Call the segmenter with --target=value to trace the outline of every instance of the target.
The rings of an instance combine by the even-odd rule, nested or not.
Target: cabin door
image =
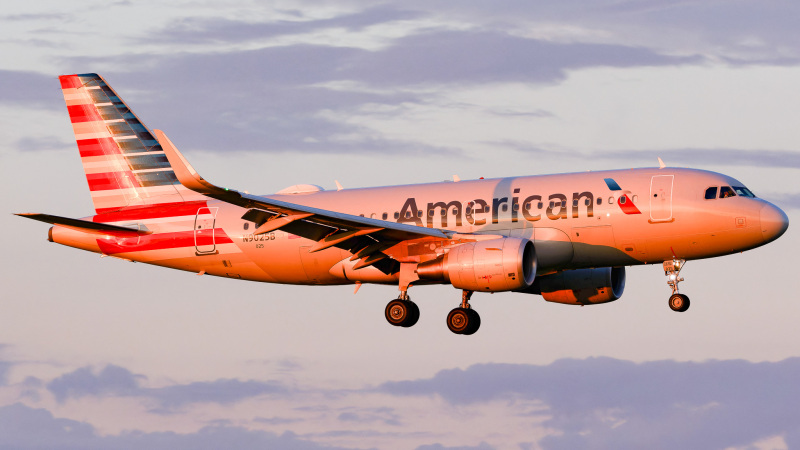
[[[197,255],[212,254],[216,254],[215,243],[215,218],[218,208],[211,208],[203,207],[198,209],[194,225],[194,238]]]
[[[652,222],[664,222],[672,220],[672,198],[674,175],[659,175],[652,177],[651,181],[650,198],[650,218]]]

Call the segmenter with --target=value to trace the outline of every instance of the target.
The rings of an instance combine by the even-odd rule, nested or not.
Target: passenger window
[[[619,202],[620,200],[620,204],[625,204],[627,200],[627,197],[625,196],[621,196]]]
[[[597,205],[600,206],[602,203],[602,198],[598,197],[597,201]]]
[[[385,220],[389,219],[388,218],[388,213],[384,212],[382,215],[382,219]]]
[[[736,195],[734,191],[731,187],[727,186],[722,186],[720,189],[720,198],[725,198],[732,197]]]
[[[706,190],[705,195],[705,199],[707,200],[711,200],[716,198],[717,196],[717,192],[718,188],[716,187],[710,187]]]
[[[399,212],[395,212],[394,214],[394,218],[397,219],[399,219]]]

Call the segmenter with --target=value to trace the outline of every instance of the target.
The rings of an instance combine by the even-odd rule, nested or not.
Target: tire
[[[397,299],[388,303],[385,310],[385,318],[391,325],[398,326],[402,326],[409,318],[409,308],[407,302]]]
[[[469,317],[469,322],[467,328],[463,333],[465,335],[471,335],[478,331],[481,324],[481,320],[479,315],[476,310],[470,309],[466,309],[467,313]]]
[[[406,305],[408,308],[408,316],[404,322],[400,326],[407,328],[413,326],[418,322],[420,315],[420,311],[418,306],[414,302],[410,301],[405,301]]]
[[[684,312],[689,309],[690,305],[690,301],[687,295],[681,294],[673,294],[669,299],[669,306],[673,311],[680,312]]]
[[[459,307],[451,310],[447,317],[447,325],[451,332],[458,334],[464,334],[468,331],[471,317],[467,309]]]

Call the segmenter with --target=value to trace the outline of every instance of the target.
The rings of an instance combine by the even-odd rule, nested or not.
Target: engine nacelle
[[[420,279],[450,282],[456,288],[474,291],[495,292],[516,290],[528,288],[533,284],[536,275],[537,261],[533,243],[529,240],[517,238],[499,238],[462,244],[452,248],[449,252],[437,259],[419,264],[417,270]]]
[[[538,277],[530,288],[522,291],[528,293],[541,294],[546,301],[567,304],[584,305],[606,303],[619,299],[623,293],[625,285],[626,275],[624,267],[612,268],[602,268],[568,270],[549,275]]]

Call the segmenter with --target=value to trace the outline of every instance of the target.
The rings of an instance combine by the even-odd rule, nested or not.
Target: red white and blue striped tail
[[[94,74],[64,75],[59,78],[96,212],[100,214],[118,210],[126,207],[173,203],[197,200],[202,196],[183,187],[179,182],[161,146],[149,130],[100,75]]]

